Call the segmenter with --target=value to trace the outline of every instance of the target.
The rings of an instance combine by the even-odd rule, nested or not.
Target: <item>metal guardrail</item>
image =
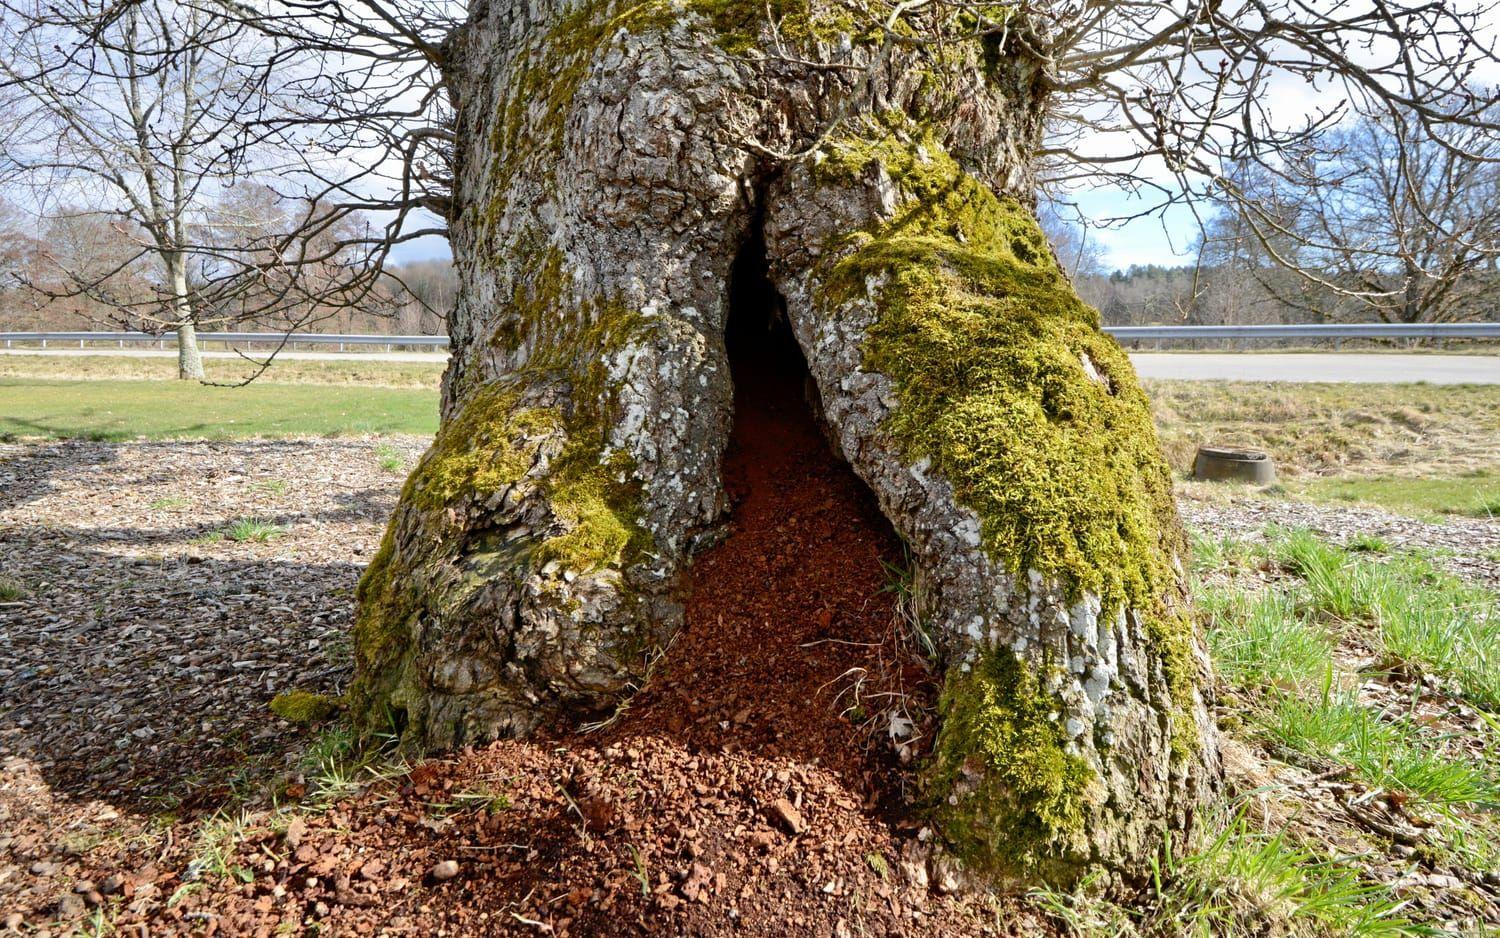
[[[1371,324],[1135,326],[1104,327],[1116,339],[1158,341],[1236,339],[1359,339],[1368,338],[1457,339],[1500,338],[1500,322],[1443,324]],[[367,346],[447,348],[450,339],[444,335],[404,335],[284,333],[199,332],[198,339],[208,342],[271,344],[304,345]],[[80,349],[90,343],[115,343],[121,346],[137,343],[171,343],[172,336],[141,332],[77,331],[73,332],[0,332],[0,339],[8,349],[15,343],[38,344],[45,348],[52,342],[78,342]]]
[[[446,348],[450,343],[447,335],[416,335],[334,334],[300,333],[289,335],[283,333],[199,332],[196,337],[205,342],[248,343],[280,345],[284,339],[288,345],[338,345],[341,350],[348,345],[393,346],[419,346]],[[49,342],[77,342],[82,349],[88,343],[115,343],[122,346],[128,343],[169,343],[174,341],[173,335],[123,331],[59,332],[0,332],[0,339],[8,349],[15,343],[36,343],[47,349]]]
[[[1428,339],[1500,338],[1500,322],[1479,323],[1419,324],[1352,324],[1153,326],[1105,327],[1105,331],[1122,340],[1291,339],[1423,338]]]

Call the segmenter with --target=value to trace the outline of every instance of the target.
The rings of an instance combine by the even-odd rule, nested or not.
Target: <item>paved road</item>
[[[1132,353],[1131,358],[1141,377],[1198,380],[1219,379],[1249,381],[1316,382],[1471,384],[1500,384],[1500,355],[1317,353],[1280,354],[1260,353]]]
[[[1500,384],[1500,356],[1424,354],[1312,353],[1283,354],[1257,353],[1134,353],[1130,356],[1141,376],[1153,378],[1297,382],[1348,382],[1367,383]],[[425,362],[440,363],[446,360],[447,352],[345,352],[287,351],[280,356],[292,360]],[[109,355],[130,357],[177,357],[173,350],[94,347],[86,349],[0,350],[1,355]],[[204,352],[205,358],[233,358],[234,352]]]

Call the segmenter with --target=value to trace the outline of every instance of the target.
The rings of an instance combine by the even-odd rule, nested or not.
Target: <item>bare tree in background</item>
[[[1400,111],[1350,121],[1322,136],[1318,150],[1286,164],[1278,174],[1262,171],[1238,181],[1236,187],[1256,208],[1247,212],[1243,201],[1231,202],[1216,225],[1217,254],[1245,260],[1262,287],[1283,304],[1318,319],[1375,319],[1387,322],[1455,322],[1481,317],[1493,311],[1494,268],[1500,253],[1500,147],[1485,127],[1453,127],[1441,140],[1422,134],[1416,116]],[[1270,262],[1273,257],[1285,260],[1297,276]]]
[[[1059,262],[1075,282],[1102,274],[1104,270],[1102,249],[1086,218],[1075,205],[1059,200],[1040,200],[1037,213],[1038,221],[1047,235]]]
[[[213,6],[155,0],[121,5],[99,0],[70,0],[7,10],[2,31],[7,54],[0,57],[0,99],[11,118],[0,140],[0,181],[30,189],[37,213],[76,226],[107,225],[132,247],[122,256],[50,251],[54,276],[30,281],[31,288],[56,299],[85,298],[125,327],[176,331],[180,378],[202,379],[204,372],[195,336],[199,328],[250,322],[287,332],[316,321],[333,307],[371,299],[384,239],[368,237],[356,206],[330,204],[309,169],[336,158],[296,134],[300,106],[292,87],[308,67],[306,58]],[[282,181],[280,190],[264,189],[255,219],[235,216],[253,206],[235,202],[235,185],[252,176]],[[122,291],[118,284],[144,276],[151,289]]]

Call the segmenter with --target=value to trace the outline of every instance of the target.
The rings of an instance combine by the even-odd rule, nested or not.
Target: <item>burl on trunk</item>
[[[1046,81],[1026,42],[981,39],[917,57],[837,12],[786,0],[609,3],[586,0],[481,1],[452,41],[449,80],[459,105],[453,248],[462,283],[439,435],[407,484],[382,546],[360,586],[353,709],[367,728],[394,726],[412,748],[432,749],[528,732],[546,718],[595,712],[628,695],[681,622],[685,570],[724,520],[721,460],[731,426],[732,389],[724,342],[731,264],[748,238],[764,237],[772,278],[813,377],[835,447],[870,488],[915,559],[923,619],[938,642],[941,729],[923,776],[931,817],[953,852],[1000,883],[1071,882],[1092,869],[1126,882],[1142,874],[1169,830],[1185,829],[1214,781],[1217,759],[1203,693],[1209,670],[1184,597],[1183,540],[1146,401],[1126,358],[1062,275],[1031,213],[1029,161],[1040,137]]]

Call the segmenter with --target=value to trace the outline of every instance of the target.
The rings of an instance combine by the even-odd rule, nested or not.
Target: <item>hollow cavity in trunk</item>
[[[764,245],[753,237],[735,263],[726,340],[735,388],[733,433],[722,466],[732,509],[726,538],[694,561],[684,628],[619,730],[625,734],[663,732],[696,749],[741,749],[828,765],[858,785],[870,779],[868,795],[885,802],[884,781],[894,780],[889,746],[864,746],[862,730],[877,708],[872,688],[893,678],[881,666],[890,666],[898,649],[893,594],[886,589],[887,572],[900,558],[899,542],[868,489],[831,450],[815,417],[816,400],[803,356],[782,313],[781,300],[766,277]]]

